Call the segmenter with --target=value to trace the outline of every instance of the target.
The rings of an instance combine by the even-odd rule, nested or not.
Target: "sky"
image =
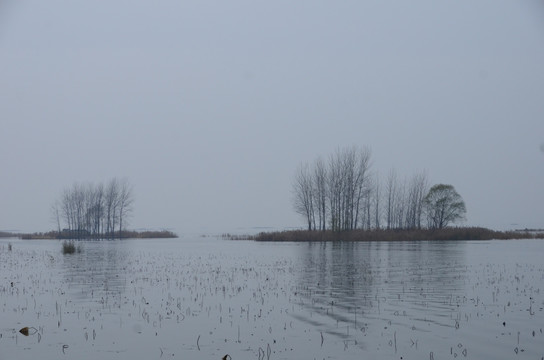
[[[134,187],[134,209],[129,228],[171,229],[180,233],[215,233],[304,227],[304,220],[293,211],[291,187],[298,165],[351,145],[371,148],[372,170],[384,178],[391,168],[406,178],[425,170],[431,183],[452,183],[467,205],[466,225],[505,229],[544,226],[544,2],[535,0],[411,1],[233,0],[229,1],[59,0],[0,1],[0,229],[28,232],[53,230],[50,207],[64,189],[75,183],[104,183],[114,177],[127,179]]]

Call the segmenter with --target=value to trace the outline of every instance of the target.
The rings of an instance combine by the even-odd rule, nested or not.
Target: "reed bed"
[[[62,253],[65,254],[69,254],[80,253],[82,252],[82,248],[81,244],[77,244],[77,246],[75,240],[64,240],[62,243]]]
[[[125,230],[120,232],[118,231],[110,233],[98,234],[81,233],[76,231],[64,231],[60,232],[56,231],[43,232],[29,233],[11,234],[12,237],[18,237],[25,240],[40,240],[63,239],[69,240],[76,239],[143,239],[166,238],[178,238],[177,234],[171,231],[166,230],[154,231],[131,231]]]
[[[295,242],[300,241],[304,242],[335,241],[416,241],[423,240],[427,241],[434,240],[486,240],[533,239],[544,239],[544,233],[538,233],[518,231],[501,232],[479,227],[452,227],[443,229],[425,229],[403,230],[357,230],[341,232],[325,231],[317,231],[299,230],[275,232],[262,232],[257,235],[243,237],[243,239],[262,241]]]

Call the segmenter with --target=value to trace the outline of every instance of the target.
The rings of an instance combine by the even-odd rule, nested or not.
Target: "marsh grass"
[[[316,241],[405,241],[428,240],[490,240],[494,239],[498,240],[517,239],[544,239],[544,233],[537,233],[518,231],[496,231],[484,228],[476,227],[451,227],[453,228],[435,229],[422,229],[404,230],[400,229],[390,230],[356,230],[340,232],[326,231],[317,231],[299,230],[289,231],[260,233],[255,236],[247,236],[247,240],[266,241],[283,241],[292,242],[301,241],[305,242]]]
[[[255,240],[256,238],[256,236],[255,235],[243,234],[236,234],[224,233],[219,236],[223,239],[230,240]]]
[[[123,238],[145,239],[164,238],[178,238],[179,236],[175,233],[171,231],[166,230],[156,231],[129,231],[123,230],[120,235],[118,232],[113,236]]]
[[[24,240],[60,239],[70,240],[73,239],[144,239],[167,238],[178,238],[177,234],[171,231],[166,230],[154,231],[129,231],[127,230],[97,234],[91,234],[87,232],[83,232],[64,230],[62,232],[54,231],[30,233],[12,234],[12,236],[16,236]]]
[[[62,253],[65,254],[81,253],[82,252],[82,248],[80,244],[76,246],[74,241],[65,240],[62,244]]]

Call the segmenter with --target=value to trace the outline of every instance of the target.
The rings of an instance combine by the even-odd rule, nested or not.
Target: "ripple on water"
[[[544,336],[542,332],[544,299],[541,289],[544,284],[544,243],[531,241],[501,242],[330,243],[286,244],[223,241],[213,239],[195,240],[84,242],[82,253],[63,256],[57,241],[13,241],[12,252],[0,243],[0,310],[2,318],[0,345],[4,357],[23,359],[73,357],[88,359],[103,357],[114,359],[152,358],[220,358],[228,353],[233,359],[258,358],[270,350],[270,359],[317,358],[339,359],[382,358],[441,358],[542,358]],[[25,337],[15,331],[24,326],[35,326],[39,336]]]

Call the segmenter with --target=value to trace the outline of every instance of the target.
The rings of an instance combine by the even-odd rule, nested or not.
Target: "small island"
[[[57,230],[31,233],[0,232],[0,237],[17,237],[23,239],[53,239],[76,240],[93,239],[164,238],[178,238],[177,234],[167,230],[147,230],[141,231],[127,230],[126,226],[133,212],[134,199],[132,186],[127,179],[113,178],[105,184],[101,183],[96,184],[90,183],[83,184],[75,183],[70,187],[66,187],[61,193],[59,197],[51,206],[51,218],[55,223]]]
[[[453,185],[440,183],[431,186],[425,171],[417,172],[411,177],[401,178],[393,168],[384,180],[371,171],[371,152],[369,148],[353,147],[339,148],[325,160],[320,156],[312,163],[304,162],[299,165],[292,184],[293,208],[305,222],[306,230],[299,230],[268,232],[247,236],[225,236],[231,239],[249,239],[259,241],[403,241],[426,240],[475,240],[544,238],[544,231],[534,230],[497,231],[481,227],[461,227],[452,225],[465,220],[467,211],[465,202]]]
[[[301,230],[297,230],[270,232],[262,232],[256,235],[240,236],[226,236],[231,239],[243,239],[259,241],[294,242],[348,241],[442,241],[467,240],[504,240],[527,239],[544,239],[544,230],[538,230],[536,231],[528,229],[508,231],[497,231],[480,227],[451,227],[439,229],[396,229],[354,230],[338,232],[327,230],[323,231]]]

